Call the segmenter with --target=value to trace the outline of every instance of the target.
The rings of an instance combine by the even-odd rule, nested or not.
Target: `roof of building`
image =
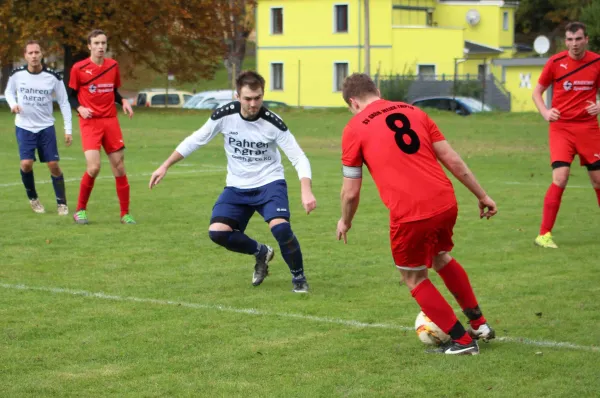
[[[488,54],[492,53],[494,54],[498,54],[503,52],[503,50],[499,48],[485,45],[484,44],[476,43],[465,39],[464,44],[466,49],[465,53],[470,54]]]
[[[537,57],[533,58],[530,57],[526,58],[518,58],[500,59],[496,59],[492,60],[492,64],[496,65],[505,66],[541,66],[545,65],[549,58],[545,57]]]

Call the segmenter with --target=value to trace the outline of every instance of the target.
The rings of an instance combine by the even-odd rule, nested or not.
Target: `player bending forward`
[[[393,259],[411,293],[425,314],[446,333],[452,337],[450,342],[433,351],[438,353],[472,355],[480,353],[476,339],[487,341],[495,337],[494,331],[488,324],[481,311],[465,270],[449,253],[453,247],[452,236],[458,210],[453,187],[440,165],[438,160],[478,198],[481,218],[489,218],[497,213],[496,204],[485,192],[461,158],[452,148],[434,123],[425,112],[408,104],[383,100],[373,81],[366,74],[352,74],[343,83],[343,96],[354,116],[344,129],[342,140],[343,186],[341,194],[342,215],[337,227],[337,237],[347,243],[347,234],[359,203],[363,163],[367,166],[376,184],[382,200],[390,212],[390,236]],[[428,270],[431,266],[439,274],[447,287],[455,297],[469,321],[471,328],[466,331],[449,304],[428,278]]]
[[[311,167],[308,159],[283,121],[275,114],[263,107],[264,79],[255,72],[247,71],[240,74],[236,80],[237,95],[239,99],[216,110],[205,124],[181,143],[172,154],[151,176],[149,188],[159,183],[167,173],[168,168],[210,142],[220,131],[224,136],[224,145],[228,163],[227,185],[214,206],[209,227],[209,236],[212,241],[231,251],[255,256],[256,262],[252,280],[254,286],[260,285],[268,274],[268,265],[275,255],[273,249],[250,238],[244,232],[251,217],[256,210],[268,224],[292,275],[293,292],[306,293],[309,287],[304,274],[303,258],[299,243],[290,226],[290,214],[286,181],[278,147],[284,151],[296,169],[301,183],[302,204],[307,214],[316,208],[316,201],[311,188]]]

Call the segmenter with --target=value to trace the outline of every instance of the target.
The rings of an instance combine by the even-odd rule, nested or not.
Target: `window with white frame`
[[[279,7],[277,8],[271,8],[271,33],[274,34],[283,34],[283,8]]]
[[[504,13],[503,11],[503,29],[504,31],[508,31],[509,29],[509,14],[506,10]]]
[[[272,91],[279,90],[283,90],[283,63],[271,63],[271,89]]]
[[[348,33],[348,4],[338,4],[334,6],[334,33]]]
[[[334,62],[334,91],[342,91],[342,88],[344,80],[348,75],[348,62]]]
[[[436,74],[436,66],[433,64],[420,64],[418,65],[417,66],[417,74],[420,79],[427,80],[435,80]]]

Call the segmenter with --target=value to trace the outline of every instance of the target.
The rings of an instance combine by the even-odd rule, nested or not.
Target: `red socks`
[[[446,333],[451,335],[452,339],[462,344],[469,344],[472,340],[466,332],[458,320],[452,308],[428,278],[415,287],[411,292],[412,295],[420,306],[423,312],[441,329]]]
[[[116,181],[116,189],[119,200],[121,212],[121,217],[129,213],[130,195],[130,186],[126,175],[119,177],[115,177]],[[77,210],[86,209],[88,201],[94,185],[95,179],[85,172],[80,183],[80,191],[78,201]]]
[[[551,231],[555,223],[556,219],[561,203],[561,199],[564,189],[559,187],[553,183],[552,183],[547,191],[544,201],[543,214],[542,221],[540,229],[540,235],[543,235]],[[600,204],[600,197],[599,202]]]
[[[94,185],[95,179],[89,175],[86,170],[83,176],[80,185],[80,190],[78,200],[77,211],[86,209],[88,201],[92,191]]]
[[[467,274],[463,267],[453,258],[449,263],[444,266],[438,273],[448,289],[454,296],[466,315],[470,320],[470,324],[473,329],[477,329],[483,324],[487,322],[479,309],[478,304]]]
[[[119,177],[115,177],[116,183],[116,189],[119,200],[121,212],[121,217],[129,213],[130,195],[130,186],[126,175],[124,175]]]

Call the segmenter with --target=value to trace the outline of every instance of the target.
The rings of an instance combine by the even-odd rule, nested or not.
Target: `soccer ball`
[[[415,322],[415,327],[416,333],[421,341],[425,344],[430,345],[439,345],[446,342],[450,341],[450,336],[445,333],[429,318],[421,311],[417,316]]]

